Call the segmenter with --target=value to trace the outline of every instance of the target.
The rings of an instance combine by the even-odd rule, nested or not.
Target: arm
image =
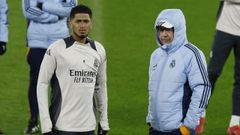
[[[22,5],[23,13],[24,15],[27,19],[32,20],[36,22],[43,23],[54,22],[58,21],[59,17],[56,15],[50,14],[44,11],[43,11],[37,7],[37,2],[33,0],[22,0]]]
[[[154,92],[153,94],[154,84],[152,82],[151,75],[153,71],[152,69],[153,65],[152,67],[152,61],[154,57],[153,58],[154,54],[154,52],[151,56],[150,60],[149,69],[149,75],[148,90],[149,95],[148,100],[148,113],[146,118],[146,122],[150,125],[152,118],[152,112],[153,106],[152,102],[153,96]]]
[[[49,112],[48,99],[48,87],[51,79],[56,67],[56,62],[54,54],[54,52],[49,48],[46,52],[41,65],[38,79],[37,90],[37,96],[39,109],[41,126],[42,130],[42,133],[46,133],[52,131],[52,122],[50,118]]]
[[[8,41],[8,20],[7,20],[8,6],[6,0],[0,0],[0,41],[7,43]]]
[[[224,1],[233,3],[238,4],[240,4],[240,0],[224,0]]]
[[[77,0],[65,0],[65,3],[64,1],[60,2],[57,3],[53,1],[49,1],[43,2],[42,9],[47,12],[61,17],[68,17],[70,13],[71,9],[77,5]]]
[[[97,109],[99,116],[99,120],[101,128],[106,131],[109,130],[108,117],[107,110],[108,100],[107,96],[106,75],[106,61],[105,57],[102,63],[101,63],[99,67],[98,72],[95,88],[95,95],[97,103]]]
[[[185,125],[192,130],[196,130],[195,129],[198,124],[200,118],[203,112],[207,105],[210,95],[211,91],[211,87],[210,83],[208,79],[206,64],[205,58],[202,52],[201,52],[195,48],[193,48],[194,55],[191,59],[191,60],[187,69],[187,75],[190,87],[192,91],[191,101],[183,124]]]
[[[150,93],[149,95],[149,99],[148,112],[146,119],[146,123],[150,125],[151,125],[151,118],[152,120],[151,110],[150,105],[151,107],[150,97]]]
[[[153,94],[153,89],[150,89],[150,87],[154,87],[151,85],[153,85],[150,81],[149,79],[149,83],[148,86],[149,84],[148,89],[149,89],[148,92],[149,90],[148,94],[149,92],[148,103],[148,113],[146,119],[146,123],[150,126],[151,126],[151,122],[153,118],[152,115],[153,111],[152,108],[153,110],[153,105],[152,100],[153,96],[154,92]]]

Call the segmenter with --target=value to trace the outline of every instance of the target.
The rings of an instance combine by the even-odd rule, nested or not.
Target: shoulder
[[[99,42],[94,40],[94,41],[96,48],[97,53],[101,56],[102,59],[105,59],[106,57],[106,51],[103,45]]]
[[[96,50],[100,52],[104,52],[105,54],[105,49],[103,45],[99,42],[98,41],[94,41],[96,48]]]
[[[185,45],[184,46],[185,49],[184,54],[184,60],[188,61],[189,62],[194,62],[194,61],[198,63],[198,64],[202,63],[200,64],[205,63],[206,65],[206,61],[204,53],[197,47],[194,45],[190,43]]]
[[[153,51],[151,55],[151,59],[153,60],[157,58],[157,56],[158,58],[161,52],[161,48],[159,47]]]
[[[57,40],[50,45],[49,48],[55,48],[53,49],[58,48],[64,46],[65,46],[66,49],[66,44],[64,40],[62,39],[58,39],[60,40]]]
[[[53,51],[56,53],[60,51],[58,50],[66,49],[66,44],[64,40],[62,39],[60,39],[56,41],[51,44],[48,48],[48,50],[52,49],[50,50]]]
[[[106,61],[106,52],[104,46],[99,42],[94,40],[95,46],[96,46],[96,50],[100,57],[102,62]]]
[[[196,46],[190,43],[189,43],[185,45],[184,46],[184,50],[185,48],[184,54],[186,54],[194,56],[202,56],[203,54],[203,52]]]

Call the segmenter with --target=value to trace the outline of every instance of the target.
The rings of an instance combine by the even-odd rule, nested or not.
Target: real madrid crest
[[[95,59],[94,62],[93,66],[95,67],[93,68],[98,68],[99,64],[97,59]]]
[[[174,60],[176,59],[172,60],[169,66],[170,68],[174,68],[176,64],[176,60]]]

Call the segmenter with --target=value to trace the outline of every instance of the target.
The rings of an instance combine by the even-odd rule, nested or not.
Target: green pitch
[[[109,106],[110,135],[144,135],[148,134],[148,127],[145,122],[145,118],[147,113],[148,97],[147,85],[148,83],[148,69],[149,59],[152,52],[157,47],[153,27],[155,19],[161,10],[167,8],[181,8],[186,16],[188,40],[197,45],[205,54],[208,61],[214,34],[216,19],[215,17],[219,2],[218,0],[124,0],[83,0],[80,2],[90,6],[93,10],[94,25],[91,37],[101,42],[105,47],[107,51],[108,61],[108,84]],[[9,8],[9,44],[7,54],[0,57],[0,128],[8,135],[22,135],[24,130],[27,126],[28,117],[29,113],[27,97],[28,79],[28,66],[26,60],[26,21],[22,14],[21,4],[21,0],[8,0]],[[205,130],[204,135],[224,135],[228,126],[231,113],[231,98],[233,79],[233,59],[231,55],[217,84],[215,92],[210,101],[207,112],[207,121],[205,124]]]

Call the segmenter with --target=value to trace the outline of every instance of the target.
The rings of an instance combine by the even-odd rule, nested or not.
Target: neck
[[[72,36],[77,42],[85,44],[87,39],[85,36],[85,38],[81,38],[78,36],[74,34]]]

